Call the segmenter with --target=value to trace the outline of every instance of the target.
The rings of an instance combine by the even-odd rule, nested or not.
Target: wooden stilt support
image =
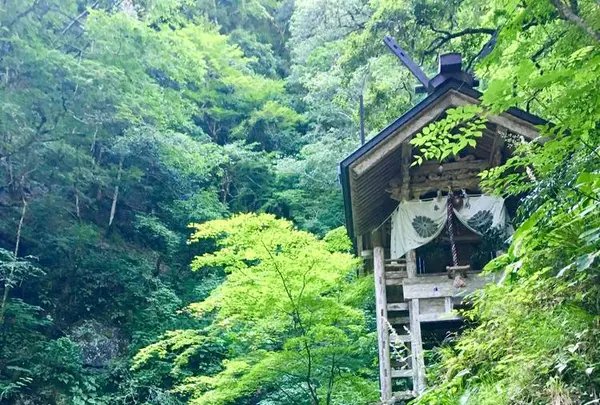
[[[356,242],[356,247],[358,257],[363,255],[363,239],[362,235],[357,235]],[[362,277],[366,274],[364,265],[359,268],[358,273],[358,277]]]
[[[423,392],[425,388],[425,368],[423,354],[421,331],[421,327],[419,317],[420,308],[419,303],[419,299],[412,299],[410,302],[410,324],[411,346],[411,364],[413,372],[413,390],[419,394]]]
[[[384,249],[382,245],[382,237],[381,232],[377,231],[373,233],[373,243],[374,275],[375,283],[377,331],[378,335],[379,361],[381,396],[382,401],[388,401],[392,395],[392,388],[390,358],[390,340],[387,322],[387,303],[384,256]]]
[[[406,266],[407,274],[408,278],[415,278],[417,275],[416,254],[415,250],[410,250],[405,254],[406,260]]]

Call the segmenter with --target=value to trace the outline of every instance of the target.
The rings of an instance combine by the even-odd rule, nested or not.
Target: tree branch
[[[334,380],[335,374],[335,369],[336,365],[335,358],[335,353],[333,353],[331,359],[331,367],[330,369],[328,383],[327,388],[326,401],[326,405],[330,405],[331,404],[333,389],[335,378]]]
[[[488,42],[486,42],[480,50],[477,55],[468,62],[465,71],[471,71],[476,61],[483,59],[492,52],[495,46],[497,41],[497,37],[500,30],[498,27],[494,32]]]
[[[295,398],[288,393],[280,384],[275,384],[276,388],[280,390],[288,399],[294,405],[298,403]]]
[[[296,318],[295,322],[298,326],[304,338],[303,341],[304,348],[307,354],[307,369],[306,382],[310,393],[311,399],[314,405],[319,405],[319,399],[318,394],[312,382],[312,353],[308,344],[307,339],[308,335],[303,323],[298,306],[294,299],[291,291],[288,286],[287,282],[276,260],[271,251],[264,242],[262,239],[261,243],[269,256],[282,283],[286,294],[292,305],[292,309]]]
[[[559,13],[562,18],[575,24],[582,29],[593,38],[600,43],[600,32],[596,30],[592,27],[577,14],[577,11],[563,3],[561,0],[551,0],[552,4],[555,6]]]
[[[6,25],[6,28],[11,29],[13,25],[19,21],[21,19],[29,14],[34,11],[34,9],[38,6],[39,2],[39,0],[35,0],[32,5],[19,14],[10,22]]]
[[[430,26],[431,30],[444,36],[436,38],[430,43],[428,49],[424,52],[427,54],[431,54],[440,48],[445,44],[451,40],[457,38],[468,35],[476,35],[481,34],[494,35],[497,29],[491,28],[468,28],[458,32],[453,33],[445,30],[437,29],[431,25]]]
[[[64,35],[72,26],[79,22],[82,18],[86,17],[89,13],[89,9],[86,8],[83,12],[73,19],[60,33],[60,35]],[[94,9],[99,5],[100,1],[101,0],[97,0],[92,4],[90,8]]]

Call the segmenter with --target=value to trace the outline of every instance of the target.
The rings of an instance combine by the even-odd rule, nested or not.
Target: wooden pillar
[[[406,265],[407,275],[408,278],[415,278],[417,275],[416,254],[416,251],[412,249],[405,254]]]
[[[384,256],[384,250],[382,240],[382,235],[380,231],[373,232],[373,246],[374,272],[376,305],[376,314],[378,341],[381,396],[382,401],[386,401],[390,399],[392,395],[391,368],[390,363],[390,343],[387,316],[387,301]]]
[[[404,142],[401,147],[401,175],[402,181],[400,195],[401,201],[408,201],[410,197],[410,168],[412,156],[412,146],[408,143]],[[407,274],[408,278],[413,278],[417,276],[416,255],[415,250],[410,250],[405,254]]]
[[[408,143],[404,142],[401,147],[401,165],[400,169],[401,181],[400,197],[401,201],[407,201],[410,197],[410,168],[412,156],[412,146]]]
[[[362,235],[358,235],[356,238],[356,246],[357,254],[359,257],[363,255],[363,239]],[[365,275],[365,265],[363,262],[363,264],[358,270],[358,276],[361,277]]]
[[[496,130],[497,135],[495,135],[490,153],[489,161],[491,167],[499,166],[502,162],[502,150],[504,146],[504,140],[507,136],[507,129],[504,127],[498,126]]]
[[[419,321],[420,309],[419,299],[412,299],[410,302],[409,312],[410,322],[411,348],[411,365],[413,373],[413,390],[420,394],[425,390],[425,367],[424,363],[422,341],[420,319]]]

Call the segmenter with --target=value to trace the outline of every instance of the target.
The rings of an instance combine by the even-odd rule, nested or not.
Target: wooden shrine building
[[[481,195],[478,175],[482,170],[502,164],[511,154],[511,139],[532,140],[538,136],[538,127],[547,122],[524,111],[512,108],[501,114],[488,117],[483,136],[479,138],[475,147],[468,147],[457,156],[443,161],[427,161],[412,167],[413,151],[409,140],[424,127],[442,118],[448,109],[469,104],[479,104],[481,93],[473,89],[475,82],[472,76],[461,70],[461,59],[459,54],[440,55],[439,73],[429,81],[419,69],[427,97],[343,160],[339,166],[344,199],[347,229],[359,255],[364,256],[366,272],[373,271],[375,280],[381,399],[388,403],[418,396],[426,387],[423,348],[435,344],[449,332],[458,329],[462,320],[453,310],[465,304],[463,296],[492,280],[478,276],[478,271],[496,254],[490,246],[485,246],[484,235],[498,224],[509,227],[505,222],[510,216],[503,199]]]

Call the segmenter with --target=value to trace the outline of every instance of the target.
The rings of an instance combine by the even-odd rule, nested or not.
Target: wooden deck
[[[482,277],[479,272],[467,272],[467,277],[465,280],[466,288],[454,288],[454,280],[447,278],[449,277],[445,274],[418,275],[412,278],[403,278],[402,283],[403,291],[405,299],[430,299],[442,297],[463,297],[482,287],[488,283],[493,282],[493,276]]]

